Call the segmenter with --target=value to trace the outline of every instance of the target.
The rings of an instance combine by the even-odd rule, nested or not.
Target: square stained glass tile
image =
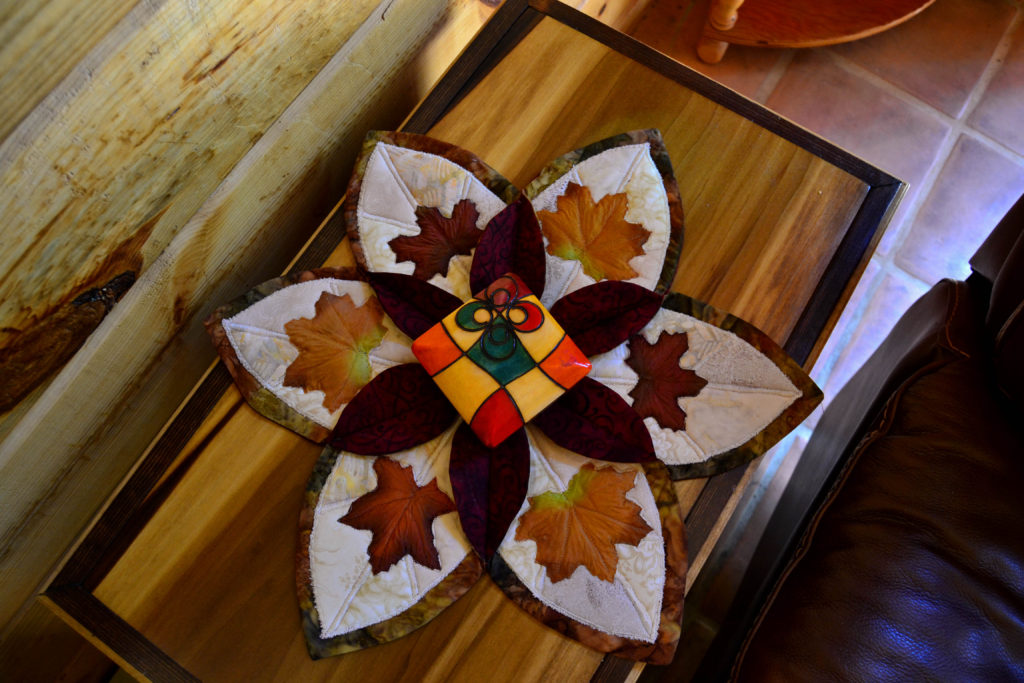
[[[495,447],[590,372],[591,364],[538,299],[517,276],[509,274],[499,279],[415,340],[412,347],[413,352],[459,413],[488,447]]]

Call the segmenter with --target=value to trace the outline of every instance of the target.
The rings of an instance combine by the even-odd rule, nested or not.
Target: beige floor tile
[[[968,135],[962,135],[957,141],[949,158],[935,182],[895,256],[895,264],[927,283],[933,283],[945,277],[963,279],[969,274],[968,259],[1003,215],[1024,191],[1024,166],[983,142]]]
[[[888,270],[882,273],[880,282],[872,293],[852,334],[841,350],[825,385],[824,390],[827,396],[834,397],[858,369],[863,365],[879,346],[905,311],[929,289],[928,285],[897,270]]]
[[[954,118],[958,118],[1016,11],[1013,5],[1005,0],[938,0],[935,4],[905,23],[881,34],[834,48],[837,52]]]
[[[969,119],[971,126],[1005,145],[1019,154],[1024,155],[1024,21],[1020,21],[1014,33],[1010,49],[1002,60],[996,73]]]

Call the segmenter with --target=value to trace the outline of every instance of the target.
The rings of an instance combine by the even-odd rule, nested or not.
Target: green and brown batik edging
[[[744,444],[716,455],[703,462],[668,466],[674,480],[712,476],[745,464],[763,454],[802,422],[823,399],[823,393],[798,364],[777,344],[764,333],[752,325],[736,317],[690,297],[672,292],[663,301],[662,308],[684,314],[732,333],[752,346],[776,365],[802,394],[762,430]]]
[[[671,479],[666,467],[659,462],[643,464],[644,472],[658,509],[661,522],[666,563],[661,616],[657,640],[651,643],[610,634],[578,622],[538,600],[520,580],[497,552],[491,560],[489,570],[492,579],[513,602],[537,620],[560,633],[568,635],[584,645],[596,650],[629,659],[645,661],[652,664],[668,664],[673,658],[680,637],[687,561],[684,525]]]
[[[316,508],[323,488],[334,467],[340,452],[327,446],[318,459],[304,495],[304,503],[300,518],[299,546],[296,565],[296,584],[303,629],[311,659],[320,659],[366,648],[398,639],[428,623],[467,592],[479,579],[483,571],[483,565],[475,553],[470,551],[460,564],[417,602],[402,613],[383,621],[338,636],[327,638],[321,637],[321,622],[314,602],[310,566],[309,547]]]
[[[327,278],[362,281],[362,277],[354,268],[321,268],[292,274],[264,282],[231,302],[216,309],[207,319],[204,324],[219,354],[243,397],[258,413],[314,442],[321,443],[329,437],[331,430],[316,423],[289,406],[258,381],[245,367],[240,360],[223,327],[222,321],[232,317],[278,291],[298,283]]]
[[[638,144],[647,144],[653,162],[662,177],[670,213],[670,233],[663,267],[655,288],[658,293],[666,293],[673,283],[681,255],[684,235],[684,219],[680,194],[669,155],[660,132],[656,128],[626,132],[598,141],[563,155],[549,163],[522,192],[532,201],[547,188],[581,162],[611,149]]]

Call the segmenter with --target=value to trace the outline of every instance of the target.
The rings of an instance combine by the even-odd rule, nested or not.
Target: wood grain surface
[[[292,578],[297,523],[303,488],[320,449],[249,410],[232,388],[221,399],[183,449],[165,480],[173,483],[153,515],[93,591],[97,598],[201,680],[322,680],[583,680],[598,671],[602,656],[533,622],[486,579],[429,625],[396,642],[328,660],[310,662],[302,640]],[[549,160],[573,148],[631,128],[660,127],[674,164],[686,214],[686,238],[675,288],[743,317],[783,342],[794,328],[869,189],[867,183],[715,102],[551,18],[544,19],[430,130],[432,135],[472,150],[521,187]],[[703,519],[702,544],[689,550],[698,561],[720,527],[718,515],[729,496]],[[698,506],[706,482],[697,479],[676,486],[684,511]]]
[[[138,270],[136,282],[64,368],[0,419],[0,620],[6,634],[17,628],[12,620],[80,530],[147,447],[214,358],[200,322],[213,305],[281,272],[336,202],[367,127],[397,127],[494,10],[477,0],[379,0],[327,3],[243,2],[201,3],[169,0],[129,4],[123,12],[106,2],[95,5],[96,15],[74,25],[77,3],[50,2],[25,18],[18,12],[0,15],[0,29],[20,41],[23,33],[40,44],[67,41],[68,71],[0,143],[0,175],[3,179],[0,266],[0,348],[39,326],[55,311],[124,268]],[[0,64],[17,59],[11,42],[0,53]],[[12,79],[3,94],[16,93],[22,78]],[[100,31],[100,36],[76,35],[85,29]],[[72,24],[59,17],[61,5]]]
[[[65,0],[42,0],[29,3],[8,2],[0,6],[0,94],[0,140],[6,138],[25,116],[48,94],[133,7],[132,3],[119,0],[97,0],[87,3],[69,2]]]

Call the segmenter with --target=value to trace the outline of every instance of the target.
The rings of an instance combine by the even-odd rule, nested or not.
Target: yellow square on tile
[[[550,379],[539,368],[535,368],[520,377],[507,384],[506,388],[514,400],[520,411],[524,420],[528,421],[560,396],[565,390]]]
[[[471,421],[479,406],[501,386],[494,378],[468,358],[464,356],[433,377],[439,387],[466,422]]]
[[[538,363],[550,354],[556,347],[565,335],[564,330],[547,310],[536,296],[532,294],[523,298],[523,302],[530,302],[540,307],[545,317],[544,322],[540,327],[526,334],[519,334],[518,339],[533,359]],[[511,322],[518,323],[515,317],[517,311],[513,308],[507,313],[506,317],[512,316]]]

